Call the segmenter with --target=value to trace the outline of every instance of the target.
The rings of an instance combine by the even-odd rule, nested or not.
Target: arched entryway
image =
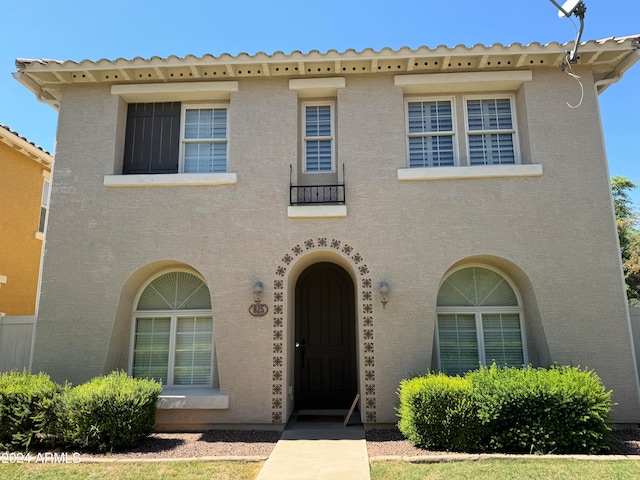
[[[347,409],[351,405],[358,389],[357,380],[355,306],[355,288],[350,275],[341,267],[333,263],[321,262],[310,266],[304,270],[297,280],[295,292],[295,410],[320,409]]]

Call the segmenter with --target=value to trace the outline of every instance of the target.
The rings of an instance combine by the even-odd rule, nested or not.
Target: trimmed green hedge
[[[23,449],[27,452],[30,447],[45,444],[51,441],[52,428],[55,423],[55,406],[57,399],[62,391],[62,387],[51,381],[49,376],[43,373],[33,375],[26,371],[21,372],[15,371],[5,374],[0,374],[0,449],[7,450]]]
[[[95,378],[86,383],[70,389],[63,395],[60,405],[62,414],[59,418],[61,426],[60,431],[64,443],[94,450],[115,450],[133,447],[152,432],[155,421],[156,411],[155,405],[162,389],[160,384],[152,380],[132,379],[123,372],[114,372],[107,376]]]
[[[480,447],[479,441],[482,437],[482,426],[478,416],[478,409],[474,399],[470,383],[461,377],[450,377],[443,374],[433,374],[427,376],[404,380],[400,383],[399,429],[413,444],[426,449],[464,451],[477,451]]]
[[[97,377],[84,384],[75,387],[61,386],[51,381],[48,375],[41,373],[35,375],[25,371],[0,374],[0,448],[9,450],[22,449],[28,451],[31,446],[68,446],[103,451],[134,447],[142,439],[151,433],[155,422],[156,403],[162,388],[160,384],[152,380],[132,379],[123,372],[113,372],[107,376]]]
[[[414,445],[426,448],[471,452],[482,451],[533,453],[603,453],[610,449],[610,429],[606,422],[611,409],[611,392],[606,390],[595,373],[574,367],[528,368],[501,368],[494,366],[470,372],[461,377],[451,377],[441,374],[434,374],[402,381],[400,385],[399,429]]]

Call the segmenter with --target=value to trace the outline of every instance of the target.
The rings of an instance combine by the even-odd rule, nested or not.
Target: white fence
[[[0,372],[7,372],[13,369],[22,370],[29,367],[33,330],[35,322],[35,316],[0,316]]]

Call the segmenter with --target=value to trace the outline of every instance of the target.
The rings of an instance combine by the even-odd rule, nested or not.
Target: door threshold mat
[[[299,415],[297,418],[297,422],[331,422],[342,423],[344,420],[344,416],[330,415],[310,415],[304,414],[306,415]]]

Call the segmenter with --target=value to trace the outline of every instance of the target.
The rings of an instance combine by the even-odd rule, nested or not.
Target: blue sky
[[[578,20],[558,19],[556,7],[548,0],[478,0],[474,1],[422,0],[369,1],[327,0],[320,2],[299,1],[187,0],[112,0],[107,2],[86,0],[2,0],[3,24],[0,30],[0,122],[48,151],[53,152],[57,117],[56,111],[38,100],[12,77],[16,58],[45,58],[74,61],[161,56],[212,55],[265,52],[354,50],[428,46],[490,44],[570,42],[576,37]],[[640,111],[640,67],[640,63],[629,71],[620,82],[610,87],[599,97],[611,176],[622,175],[640,183],[637,116]],[[640,0],[584,0],[587,8],[583,41],[640,34]],[[633,202],[640,205],[640,187],[632,194]]]

